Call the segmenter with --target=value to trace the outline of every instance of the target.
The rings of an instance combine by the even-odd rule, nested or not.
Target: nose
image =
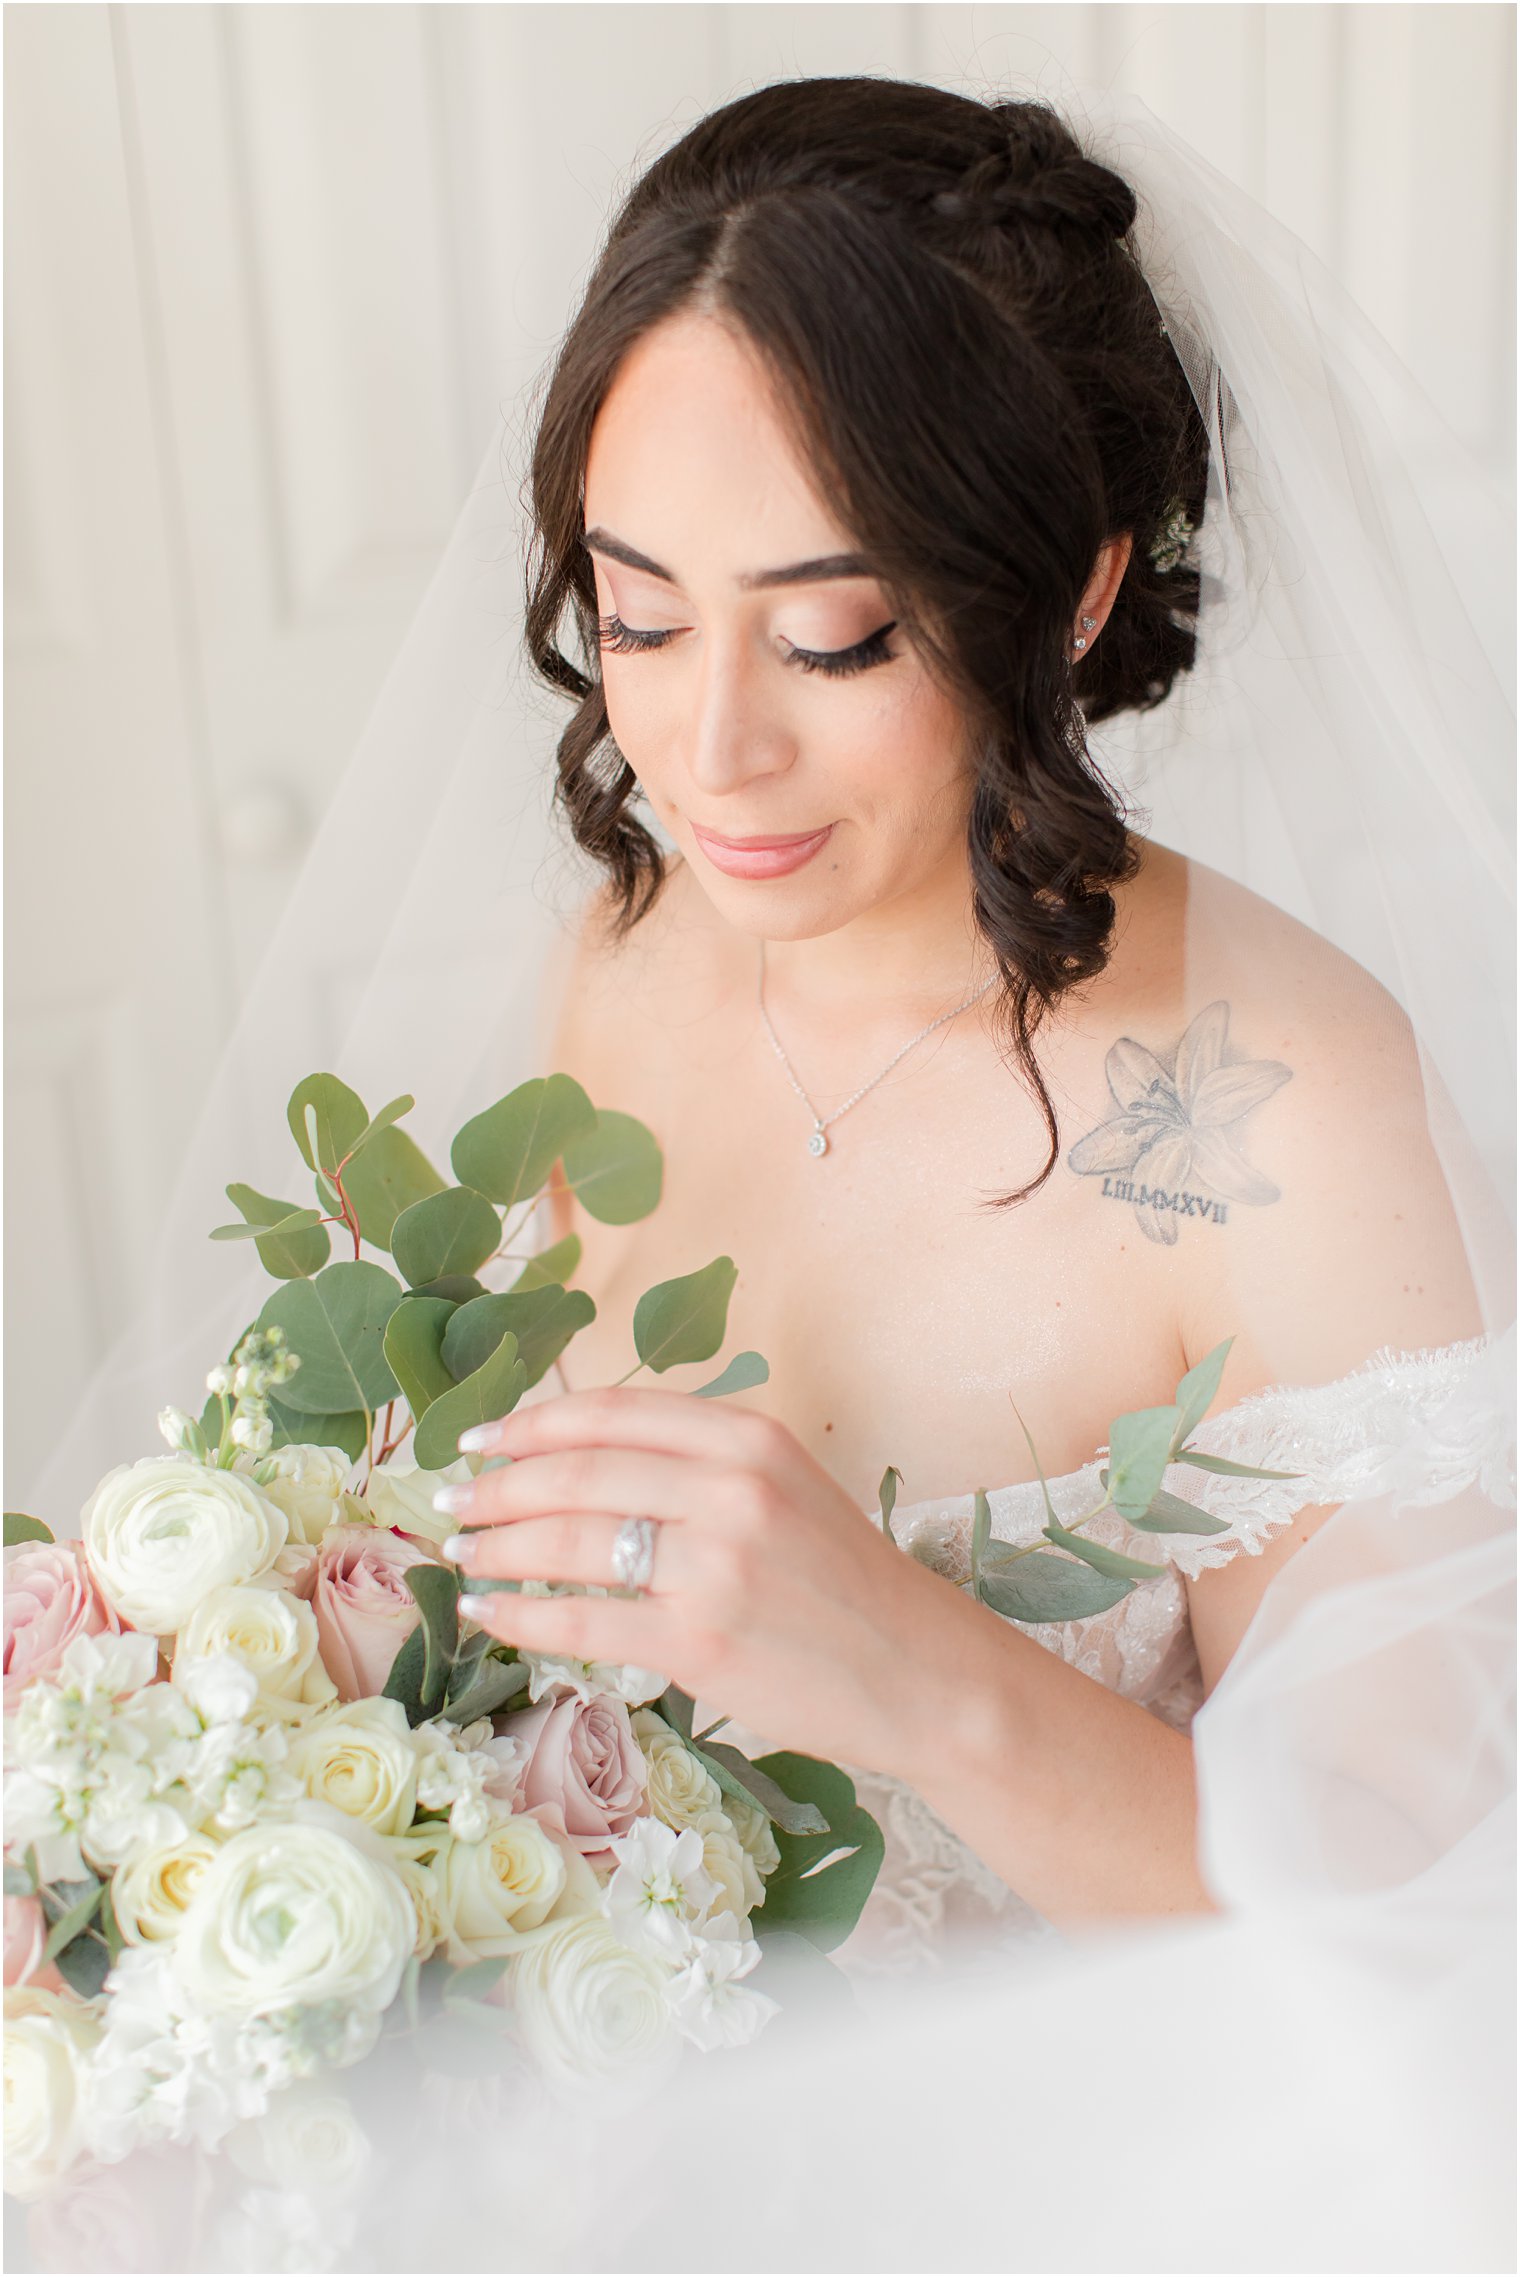
[[[705,642],[693,690],[687,749],[687,770],[693,786],[714,797],[741,789],[758,778],[786,771],[796,756],[796,741],[783,711],[775,702],[774,671],[742,631],[729,636],[713,636]]]

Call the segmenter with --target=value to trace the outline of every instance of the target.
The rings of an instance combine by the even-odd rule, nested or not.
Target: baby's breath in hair
[[[1195,530],[1181,499],[1172,503],[1165,520],[1149,548],[1149,557],[1158,571],[1164,573],[1171,571],[1184,557],[1188,542]]]

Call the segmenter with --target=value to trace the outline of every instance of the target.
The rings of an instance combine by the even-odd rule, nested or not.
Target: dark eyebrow
[[[863,556],[856,554],[838,554],[767,570],[742,574],[737,581],[744,590],[755,590],[838,579],[871,576],[875,574]],[[671,572],[604,529],[596,527],[586,531],[582,541],[588,551],[599,552],[631,568],[653,576],[674,586],[680,583]]]

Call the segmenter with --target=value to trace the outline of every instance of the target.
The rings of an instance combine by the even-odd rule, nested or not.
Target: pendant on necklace
[[[824,1129],[820,1123],[808,1137],[807,1145],[809,1154],[815,1158],[823,1156],[828,1150],[829,1143]]]

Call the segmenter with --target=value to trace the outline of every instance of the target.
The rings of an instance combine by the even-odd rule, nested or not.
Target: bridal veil
[[[1197,667],[1155,712],[1093,730],[1093,749],[1150,833],[1287,909],[1369,970],[1406,1011],[1419,1043],[1431,1136],[1455,1204],[1486,1331],[1482,1359],[1380,1491],[1344,1505],[1273,1582],[1235,1659],[1195,1722],[1204,1868],[1222,1917],[1123,1927],[901,1997],[886,2023],[788,2029],[604,2126],[540,2119],[532,2154],[578,2195],[562,2237],[524,2239],[467,2177],[483,2148],[440,2167],[439,2267],[1170,2269],[1483,2269],[1505,2266],[1511,2111],[1514,1509],[1502,1459],[1512,1378],[1513,971],[1510,675],[1488,604],[1512,543],[1472,464],[1371,326],[1305,247],[1138,104],[1095,94],[1066,106],[1082,144],[1132,183],[1141,206],[1134,242],[1212,442]],[[153,1448],[159,1406],[199,1406],[203,1376],[260,1308],[266,1284],[246,1247],[209,1243],[232,1178],[277,1195],[289,1184],[284,1101],[302,1075],[331,1067],[374,1109],[403,1091],[417,1098],[408,1126],[429,1154],[468,1116],[547,1063],[549,1014],[584,876],[553,826],[554,711],[520,653],[528,405],[509,407],[209,1084],[138,1320],[96,1379],[30,1506],[65,1532],[102,1472]],[[500,2151],[500,2182],[529,2173],[522,2139]]]

